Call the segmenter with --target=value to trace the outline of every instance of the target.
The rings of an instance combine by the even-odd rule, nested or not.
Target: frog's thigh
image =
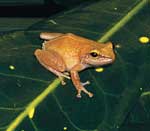
[[[61,56],[56,52],[52,50],[47,51],[38,49],[35,51],[35,55],[40,63],[47,69],[54,73],[55,74],[59,76],[58,72],[64,72],[66,68],[66,66]]]

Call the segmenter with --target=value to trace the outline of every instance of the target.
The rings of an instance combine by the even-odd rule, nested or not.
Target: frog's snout
[[[107,46],[106,47],[110,49],[113,49],[113,45],[112,42],[107,42],[106,44]]]
[[[102,49],[102,50],[105,55],[105,57],[111,59],[111,63],[113,63],[115,61],[115,57],[114,46],[112,43],[113,42],[107,42],[106,45],[106,47]]]

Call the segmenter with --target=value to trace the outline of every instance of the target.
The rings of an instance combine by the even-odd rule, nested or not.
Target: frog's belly
[[[71,58],[69,58],[65,60],[66,66],[66,71],[70,71],[73,67],[79,63],[79,61]]]
[[[64,52],[65,56],[64,54],[62,57],[65,63],[66,67],[66,71],[70,71],[74,66],[80,63],[78,55],[71,53],[65,54]],[[66,53],[67,53],[67,52],[66,51]]]

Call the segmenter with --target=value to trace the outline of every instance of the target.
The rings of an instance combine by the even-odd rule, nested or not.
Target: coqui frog
[[[43,44],[42,49],[36,49],[34,53],[40,64],[46,68],[48,70],[56,75],[60,80],[63,86],[65,83],[64,78],[71,79],[77,91],[77,97],[79,98],[81,97],[81,93],[82,91],[88,95],[90,97],[94,96],[93,95],[93,94],[83,87],[88,84],[90,83],[88,81],[84,83],[80,82],[80,78],[78,72],[90,67],[96,67],[112,63],[115,59],[115,55],[113,49],[112,43],[111,42],[103,43],[99,43],[89,39],[81,37],[71,33],[64,34],[62,33],[52,33],[44,32],[40,34],[40,37],[45,40]]]

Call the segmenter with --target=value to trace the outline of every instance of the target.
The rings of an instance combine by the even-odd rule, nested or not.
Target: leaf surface
[[[138,10],[136,15],[131,17],[130,21],[117,30],[114,34],[109,37],[109,41],[111,41],[115,44],[116,60],[114,64],[104,67],[104,71],[100,73],[96,72],[92,68],[79,73],[82,81],[90,80],[91,84],[85,88],[94,93],[94,97],[90,98],[84,94],[83,95],[82,99],[77,99],[75,89],[70,80],[66,80],[67,84],[64,88],[60,84],[46,99],[42,99],[42,103],[36,105],[34,116],[31,120],[27,117],[23,118],[24,121],[17,126],[17,130],[44,131],[52,130],[59,131],[67,128],[69,130],[74,131],[93,130],[97,131],[132,130],[137,130],[137,125],[146,131],[150,128],[147,124],[150,120],[149,103],[149,83],[150,79],[149,75],[150,67],[150,53],[149,44],[141,44],[139,41],[139,37],[144,36],[150,36],[150,27],[148,26],[150,22],[148,1],[133,0],[119,1],[120,0],[106,1],[101,0],[90,5],[79,6],[78,8],[65,12],[59,14],[46,20],[33,25],[28,30],[9,33],[0,37],[0,98],[0,111],[1,117],[0,122],[1,130],[8,129],[13,120],[18,117],[20,113],[27,109],[30,104],[56,79],[55,75],[49,72],[40,65],[34,56],[34,50],[41,47],[42,40],[39,39],[39,33],[43,31],[56,32],[71,32],[94,40],[98,40],[103,36],[111,29],[131,11],[143,1],[143,6]]]

